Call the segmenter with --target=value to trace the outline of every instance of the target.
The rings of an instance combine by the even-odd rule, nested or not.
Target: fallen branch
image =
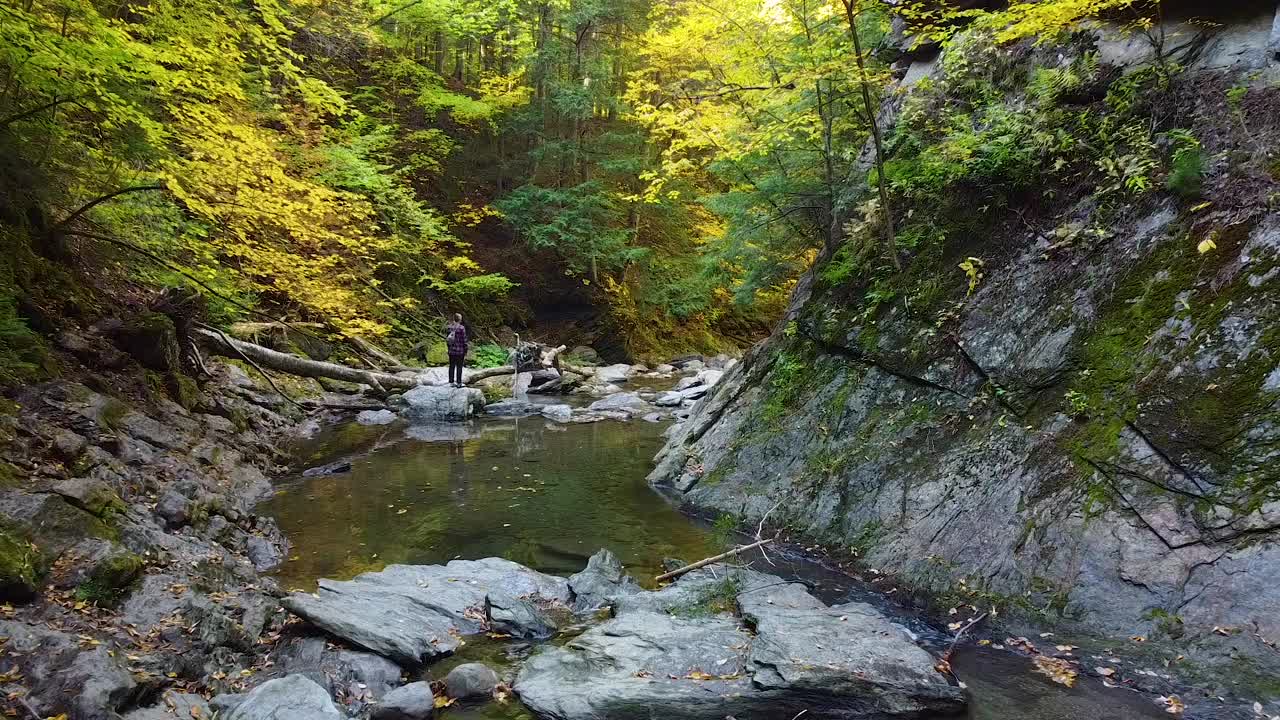
[[[660,582],[676,578],[691,571],[707,566],[749,550],[774,542],[771,537],[745,546],[740,546],[715,556],[707,558],[655,577],[655,582]]]
[[[316,361],[277,351],[255,344],[231,338],[220,332],[197,328],[194,332],[207,341],[213,351],[224,356],[235,358],[246,356],[271,369],[303,377],[326,378],[368,385],[381,391],[388,387],[400,389],[411,389],[421,384],[414,378],[406,378],[384,373],[362,370],[332,363]]]

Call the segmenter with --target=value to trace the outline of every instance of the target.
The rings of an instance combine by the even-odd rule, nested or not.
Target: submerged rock
[[[319,466],[312,467],[303,471],[302,475],[305,477],[315,477],[345,473],[351,471],[352,465],[349,460],[341,460]],[[156,511],[159,512],[159,506]]]
[[[330,634],[413,668],[435,657],[453,652],[459,645],[459,636],[481,632],[494,621],[503,625],[507,633],[530,637],[545,635],[552,622],[542,608],[567,606],[570,599],[567,580],[539,573],[504,559],[490,558],[474,561],[454,561],[445,565],[420,566],[392,565],[381,571],[363,574],[350,581],[320,580],[318,594],[294,593],[283,600],[284,607]],[[491,608],[499,609],[491,617]]]

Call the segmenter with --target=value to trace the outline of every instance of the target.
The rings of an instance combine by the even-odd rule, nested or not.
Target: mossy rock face
[[[31,543],[6,528],[0,527],[0,599],[7,601],[24,602],[31,600],[36,594],[36,583],[41,574],[39,567],[39,552]]]
[[[124,552],[108,558],[95,568],[90,577],[90,581],[102,587],[121,590],[129,586],[139,575],[144,565],[142,558],[132,553]]]
[[[198,406],[200,395],[200,389],[195,380],[180,372],[174,371],[167,374],[166,387],[169,395],[174,401],[185,409],[190,410]]]
[[[148,312],[142,314],[132,322],[120,328],[115,335],[116,343],[146,368],[160,372],[178,371],[179,367],[180,350],[176,328],[168,316],[155,312]]]
[[[510,376],[509,377],[493,378],[491,383],[489,380],[481,381],[480,388],[484,394],[486,403],[492,403],[512,397]]]

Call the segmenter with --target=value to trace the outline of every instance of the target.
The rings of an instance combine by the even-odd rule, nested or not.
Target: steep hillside
[[[858,555],[869,565],[923,591],[1121,641],[1141,635],[1161,658],[1185,654],[1185,668],[1235,668],[1230,679],[1265,695],[1280,694],[1280,587],[1280,485],[1274,468],[1280,437],[1280,165],[1274,150],[1280,131],[1273,7],[1209,23],[1170,20],[1124,36],[1114,30],[1080,33],[1063,46],[997,45],[978,35],[952,42],[939,57],[918,59],[904,71],[905,98],[890,106],[889,163],[904,270],[868,259],[881,231],[854,218],[844,245],[820,259],[795,294],[788,316],[769,340],[752,350],[673,435],[650,479],[699,508],[736,514],[753,524],[775,507],[769,521]]]

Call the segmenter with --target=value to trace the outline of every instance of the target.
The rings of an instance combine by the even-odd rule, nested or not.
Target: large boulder
[[[405,415],[411,421],[455,420],[466,419],[484,410],[485,402],[483,392],[478,389],[420,385],[405,392],[402,396],[402,401],[406,404]]]
[[[685,720],[720,720],[725,717],[789,720],[802,712],[813,718],[908,718],[946,716],[964,709],[963,693],[933,668],[936,661],[904,632],[870,606],[854,603],[828,608],[798,585],[786,583],[773,576],[721,568],[693,573],[663,591],[632,593],[614,607],[618,615],[560,647],[545,646],[521,668],[513,688],[536,715],[559,720],[677,718]],[[736,604],[742,617],[715,610]]]
[[[570,599],[567,580],[542,574],[501,558],[490,558],[474,561],[453,561],[445,565],[420,566],[392,565],[381,571],[363,574],[350,581],[320,580],[318,594],[294,593],[282,602],[287,609],[336,637],[384,656],[406,666],[416,667],[435,657],[451,653],[460,645],[458,636],[478,633],[492,626],[501,627],[504,633],[530,638],[545,638],[557,625],[548,609],[566,608]]]
[[[326,719],[341,720],[343,716],[336,707],[326,691],[313,681],[299,673],[266,682],[248,693],[227,715],[227,720],[321,720]]]

